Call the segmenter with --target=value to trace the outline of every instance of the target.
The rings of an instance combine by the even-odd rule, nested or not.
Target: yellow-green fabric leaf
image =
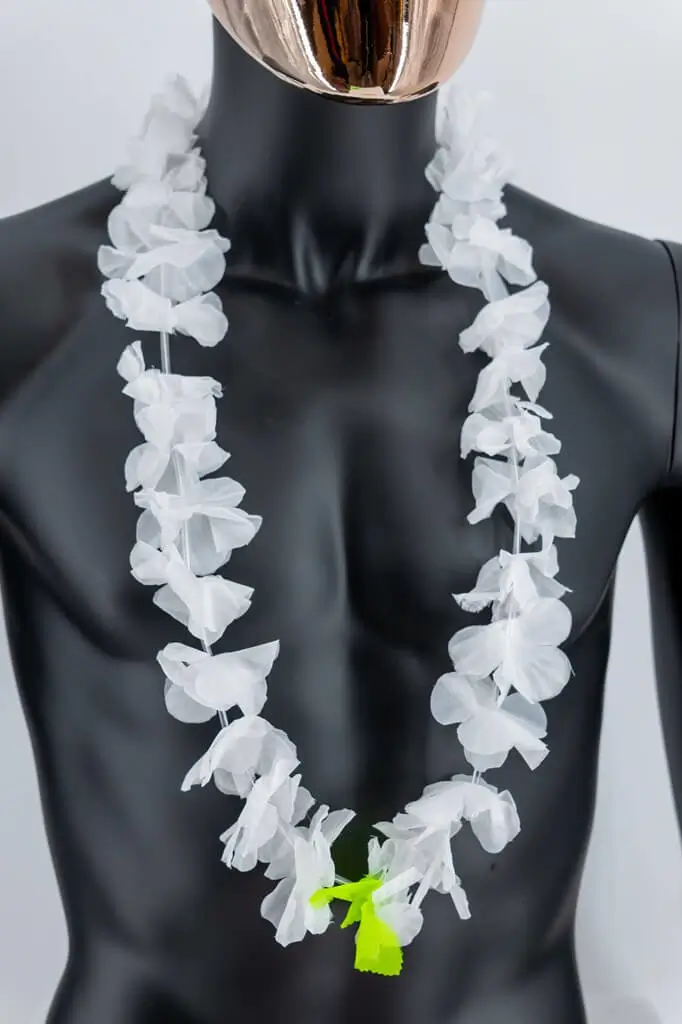
[[[396,933],[377,914],[372,895],[383,883],[381,879],[368,875],[360,880],[318,890],[311,898],[310,903],[318,908],[328,905],[332,900],[337,899],[349,902],[350,906],[340,927],[345,928],[359,921],[356,939],[355,969],[364,972],[370,972],[386,976],[398,976],[402,970],[403,954]]]

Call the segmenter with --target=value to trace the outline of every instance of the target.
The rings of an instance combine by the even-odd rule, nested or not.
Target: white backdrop
[[[518,184],[582,215],[647,235],[682,240],[682,4],[675,0],[490,0],[477,46],[461,75],[468,82],[494,91],[499,137],[516,157]],[[638,529],[629,538],[620,564],[613,652],[610,664],[597,819],[580,899],[578,930],[579,963],[592,1024],[680,1024],[682,1009],[682,853],[662,747],[653,680],[645,571]],[[127,135],[136,127],[150,93],[170,70],[180,70],[199,86],[210,76],[209,14],[203,0],[121,0],[109,5],[81,0],[4,0],[0,6],[0,217],[45,201],[110,173]],[[0,746],[3,768],[0,778],[0,1020],[9,1024],[42,1024],[66,956],[65,929],[42,825],[31,756],[3,640],[0,650]],[[649,755],[636,777],[630,772],[627,753],[640,745]]]

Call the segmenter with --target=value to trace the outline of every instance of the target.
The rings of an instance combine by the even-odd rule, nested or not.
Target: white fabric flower
[[[431,696],[431,708],[434,719],[444,725],[459,724],[457,734],[468,762],[477,770],[481,772],[500,767],[504,764],[511,750],[516,749],[531,769],[537,768],[548,754],[548,749],[542,738],[547,734],[547,717],[540,704],[532,704],[519,694],[510,695],[500,703],[498,687],[489,679],[473,679],[458,673],[449,673],[439,677]]]
[[[460,822],[454,822],[446,817],[441,823],[425,822],[416,814],[409,812],[401,812],[390,822],[381,822],[374,826],[388,838],[376,852],[376,862],[389,878],[408,870],[416,871],[418,887],[412,899],[413,906],[419,907],[430,888],[449,895],[461,919],[469,919],[470,911],[466,894],[455,871],[451,844],[452,838],[461,828]]]
[[[159,448],[150,442],[146,442],[134,448],[127,457],[124,471],[127,491],[132,492],[139,488],[165,490],[171,488],[177,480],[177,471],[173,463],[173,458],[180,458],[182,467],[181,472],[184,480],[196,479],[220,469],[230,456],[214,441],[193,441],[175,444],[171,447]]]
[[[275,836],[282,825],[291,824],[296,815],[297,807],[296,799],[301,779],[300,775],[291,777],[292,766],[288,760],[277,761],[271,771],[257,779],[247,797],[242,811],[234,825],[227,829],[220,837],[225,846],[221,859],[229,867],[242,871],[252,870],[261,857],[261,851]],[[306,801],[309,805],[309,794],[305,791]]]
[[[530,349],[516,348],[508,348],[495,357],[479,374],[475,391],[469,405],[469,411],[478,412],[503,403],[508,403],[510,399],[509,388],[510,384],[520,383],[531,402],[536,400],[546,381],[546,368],[542,360],[542,356],[548,345],[542,344]]]
[[[201,116],[202,108],[193,95],[186,82],[180,75],[170,79],[163,91],[154,97],[139,134],[128,146],[128,162],[118,169],[112,180],[114,185],[121,190],[126,190],[141,180],[149,179],[158,180],[167,172],[169,158],[178,155],[184,155],[193,145],[195,138],[195,129]]]
[[[147,441],[130,452],[125,465],[126,489],[132,491],[139,487],[158,488],[164,480],[168,488],[176,481],[177,470],[171,464],[174,455],[181,460],[183,479],[192,479],[214,471],[222,466],[230,455],[214,442],[216,426],[216,398],[222,395],[221,385],[212,378],[166,374],[154,369],[146,369],[140,341],[127,346],[117,365],[118,373],[128,382],[122,391],[134,400],[134,416],[138,427]]]
[[[450,780],[427,785],[420,799],[406,805],[406,813],[435,828],[443,828],[448,821],[456,827],[468,820],[472,829],[486,853],[500,853],[520,832],[520,824],[514,800],[508,791],[500,792],[494,787],[481,780],[475,783],[468,776],[456,775]],[[401,818],[399,814],[394,820],[400,828]]]
[[[454,595],[459,605],[468,612],[480,612],[487,606],[501,603],[513,599],[517,611],[539,597],[561,598],[568,590],[555,579],[559,569],[556,546],[552,544],[536,552],[522,552],[515,554],[502,550],[482,567],[474,587],[470,592]]]
[[[168,550],[169,560],[166,569],[166,585],[156,592],[153,599],[158,606],[186,626],[193,636],[209,644],[215,643],[223,634],[228,625],[244,614],[250,607],[253,589],[218,576],[195,577],[175,547],[171,546]]]
[[[516,454],[520,458],[541,454],[546,456],[556,454],[561,450],[561,442],[552,434],[544,430],[540,417],[528,411],[513,399],[511,414],[503,405],[486,408],[484,412],[473,412],[468,416],[463,425],[461,435],[461,455],[464,459],[474,450],[491,456]]]
[[[316,829],[316,815],[309,826],[298,824],[299,818],[292,820],[292,826],[282,826],[278,834],[269,846],[263,848],[261,858],[268,865],[264,873],[267,878],[275,880],[291,877],[295,874],[294,841],[296,837],[310,840]],[[331,846],[355,815],[355,811],[343,809],[331,812],[326,807],[326,813],[322,814],[320,820],[320,830],[327,843]],[[322,807],[317,813],[321,813]]]
[[[261,717],[246,714],[221,729],[208,749],[186,774],[181,787],[184,792],[197,785],[206,786],[212,779],[220,792],[245,798],[253,787],[256,777],[266,775],[279,763],[288,763],[292,772],[299,763],[295,746],[283,731],[277,729]],[[309,810],[310,802],[306,803],[305,790],[300,788],[297,794],[298,803],[295,809],[294,820],[298,821]]]
[[[456,202],[477,208],[482,203],[499,203],[504,185],[508,182],[513,169],[504,158],[495,141],[488,137],[477,141],[454,165],[447,169],[442,182],[442,191],[444,195]]]
[[[428,240],[447,273],[456,283],[481,289],[489,301],[501,298],[508,294],[504,279],[513,284],[529,285],[535,278],[532,263],[532,249],[528,242],[513,235],[510,228],[501,229],[494,221],[481,217],[476,219],[465,237],[459,238],[452,232],[440,225],[427,225],[426,231]]]
[[[101,272],[107,277],[130,281],[143,278],[146,285],[160,295],[182,304],[212,289],[222,280],[226,270],[225,253],[230,249],[230,242],[213,229],[197,231],[187,229],[156,226],[150,229],[155,247],[143,252],[116,249],[111,246],[101,246],[98,255],[98,265]]]
[[[198,175],[204,174],[205,162],[200,157],[191,156],[168,172],[161,181],[144,180],[129,189],[120,204],[111,211],[108,218],[108,232],[114,248],[124,251],[143,251],[152,247],[154,243],[152,232],[153,226],[176,227],[197,230],[202,230],[208,227],[215,213],[215,202],[206,196],[205,184]]]
[[[101,291],[113,315],[125,320],[130,328],[143,331],[179,332],[191,336],[200,344],[206,347],[215,346],[224,336],[228,328],[228,321],[224,314],[221,300],[215,293],[201,294],[185,302],[174,304],[137,280],[130,281],[116,279],[105,282]]]
[[[519,483],[507,504],[515,518],[519,518],[523,538],[528,543],[534,543],[538,538],[575,537],[576,519],[571,492],[579,485],[579,478],[573,473],[561,479],[552,460],[538,456],[525,461]]]
[[[446,169],[455,163],[476,143],[483,133],[483,123],[485,114],[492,101],[492,93],[482,90],[475,94],[469,94],[456,88],[452,81],[448,84],[444,85],[441,90],[442,103],[438,106],[436,121],[436,137],[439,148],[435,158],[427,168],[426,175],[435,190],[440,191],[443,186],[443,178],[439,178],[434,172],[432,166],[439,156],[446,162]]]
[[[484,198],[474,203],[452,198],[448,195],[442,194],[437,201],[432,212],[430,219],[430,224],[443,225],[452,231],[456,223],[459,231],[461,225],[466,224],[467,228],[461,232],[466,236],[475,222],[480,217],[497,220],[506,215],[507,210],[499,193],[496,198]],[[435,265],[440,266],[440,262],[435,258],[435,254],[429,245],[425,245],[422,262],[428,265]]]
[[[313,907],[309,900],[317,890],[335,884],[335,866],[330,846],[354,816],[354,811],[344,810],[331,813],[326,805],[321,805],[308,827],[298,826],[288,830],[287,843],[290,853],[289,858],[281,858],[265,872],[267,877],[282,879],[261,904],[261,915],[276,927],[276,940],[283,946],[302,940],[307,933],[322,934],[333,921],[330,905],[319,908]]]
[[[391,823],[382,823],[376,827],[390,838],[381,851],[382,861],[388,857],[393,870],[414,870],[418,878],[424,878],[428,886],[449,893],[462,917],[467,917],[468,904],[452,863],[450,841],[468,821],[481,845],[488,853],[498,853],[519,834],[520,822],[514,801],[509,791],[502,792],[481,780],[475,782],[467,776],[456,775],[449,780],[428,785],[419,799],[407,804],[404,812],[397,814]]]
[[[579,478],[572,474],[560,479],[554,460],[543,456],[535,456],[526,460],[521,467],[515,467],[511,462],[481,457],[476,457],[472,478],[475,507],[467,518],[472,524],[489,517],[497,504],[504,503],[514,519],[519,521],[522,537],[529,544],[541,538],[546,543],[557,537],[575,537],[576,519],[571,492],[579,483]]]
[[[433,182],[440,178],[442,191],[435,205],[430,218],[431,224],[442,224],[452,229],[456,221],[467,217],[470,229],[477,218],[481,217],[499,221],[506,213],[506,207],[502,200],[502,188],[509,179],[510,167],[506,164],[493,140],[485,139],[461,156],[460,160],[453,160],[451,155],[440,150],[427,170],[427,178],[433,170]]]
[[[483,626],[466,627],[453,636],[449,644],[450,656],[458,673],[477,679],[484,679],[492,674],[501,694],[505,697],[513,687],[532,704],[556,697],[569,681],[571,670],[570,662],[559,646],[568,637],[571,626],[571,615],[566,605],[557,599],[541,598],[530,603],[515,617],[502,619]]]
[[[146,510],[138,521],[137,538],[161,549],[175,543],[184,528],[189,549],[188,566],[195,575],[207,575],[214,572],[228,561],[233,550],[249,544],[262,525],[262,517],[251,515],[237,507],[244,497],[244,488],[234,480],[226,477],[206,480],[187,480],[184,494],[170,494],[152,489],[136,492],[135,503]]]
[[[166,676],[167,682],[165,697],[167,708],[172,715],[182,721],[207,721],[220,710],[227,712],[236,706],[246,715],[258,715],[264,706],[267,696],[266,680],[279,653],[279,643],[275,641],[239,651],[217,654],[212,654],[178,643],[169,644],[157,654],[157,658]]]
[[[526,349],[536,344],[544,332],[550,316],[550,307],[548,299],[549,288],[545,282],[535,281],[532,285],[515,293],[489,303],[482,308],[471,326],[460,334],[459,344],[464,352],[469,353],[481,349],[493,360],[509,349]]]
[[[123,388],[124,394],[134,399],[133,413],[138,428],[147,441],[158,449],[167,451],[172,447],[192,443],[204,443],[215,439],[216,427],[216,399],[222,395],[222,387],[211,377],[193,377],[171,374],[164,374],[156,369],[146,370]]]

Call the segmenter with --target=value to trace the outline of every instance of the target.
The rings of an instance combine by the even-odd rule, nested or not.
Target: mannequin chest
[[[478,293],[457,288],[442,278],[366,286],[317,301],[231,284],[224,301],[232,322],[226,339],[215,349],[203,349],[180,334],[171,341],[174,371],[215,376],[224,386],[224,397],[218,401],[217,439],[233,456],[222,471],[246,485],[245,509],[263,516],[264,525],[252,545],[232,555],[231,577],[257,588],[253,612],[231,629],[238,644],[261,622],[281,634],[355,627],[372,631],[380,641],[426,646],[448,637],[464,619],[450,595],[470,588],[481,564],[511,542],[511,526],[501,509],[478,526],[470,526],[472,459],[460,459],[459,434],[484,356],[463,354],[456,341],[483,303]],[[83,627],[112,649],[151,653],[176,627],[151,605],[151,593],[128,574],[138,509],[124,489],[123,466],[128,451],[141,440],[115,368],[120,352],[136,336],[108,313],[95,294],[82,317],[0,412],[0,508],[31,550],[36,563],[59,577],[65,602],[83,610]],[[571,326],[570,311],[557,309],[546,331],[548,382],[540,400],[555,414],[551,428],[563,442],[558,469],[582,478],[575,497],[578,538],[560,543],[561,580],[574,592],[568,596],[577,636],[596,609],[609,580],[621,544],[652,471],[650,437],[637,418],[635,378]],[[160,365],[158,339],[149,334],[143,340],[147,365]]]

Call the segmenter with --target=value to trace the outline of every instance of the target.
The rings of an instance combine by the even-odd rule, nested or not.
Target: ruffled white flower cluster
[[[101,289],[110,310],[133,329],[161,333],[161,369],[146,367],[140,340],[127,346],[117,366],[144,442],[130,453],[125,466],[126,487],[141,510],[131,560],[132,573],[139,582],[158,587],[153,601],[186,626],[201,648],[171,642],[157,656],[166,678],[165,701],[169,713],[185,723],[204,723],[218,715],[222,728],[208,750],[183,779],[183,790],[213,781],[220,790],[246,801],[237,822],[222,835],[224,863],[245,872],[260,862],[268,865],[266,875],[279,883],[261,910],[276,926],[278,940],[284,945],[325,929],[331,921],[330,908],[313,908],[309,899],[315,890],[336,881],[330,846],[354,814],[321,806],[307,825],[302,823],[315,802],[294,772],[299,763],[293,742],[259,715],[267,699],[267,679],[280,649],[276,640],[245,650],[216,654],[211,650],[230,624],[249,610],[253,589],[216,574],[236,549],[251,542],[262,522],[241,508],[245,488],[229,477],[213,475],[230,457],[216,442],[216,399],[223,395],[219,381],[171,373],[168,335],[180,331],[207,347],[218,344],[229,327],[219,297],[210,290],[224,277],[229,241],[210,228],[215,206],[206,195],[205,163],[196,145],[196,127],[203,110],[181,78],[154,100],[139,137],[130,146],[129,161],[112,179],[125,195],[108,219],[111,245],[101,246],[98,263],[107,280]]]
[[[419,252],[424,265],[442,267],[456,283],[479,288],[488,301],[472,325],[461,333],[459,341],[464,352],[482,351],[491,359],[479,375],[461,435],[461,458],[474,454],[473,487],[475,506],[467,518],[472,525],[488,518],[499,505],[506,507],[514,527],[511,550],[502,550],[483,566],[471,592],[454,595],[462,609],[474,613],[490,608],[489,624],[462,628],[450,640],[449,651],[454,670],[438,679],[431,696],[432,715],[442,725],[454,724],[467,761],[475,769],[468,788],[482,806],[483,771],[501,767],[515,749],[533,770],[547,756],[547,719],[540,702],[558,695],[570,679],[571,665],[560,647],[571,631],[571,614],[561,599],[567,590],[557,580],[558,566],[555,539],[573,537],[577,526],[571,493],[579,483],[577,476],[560,477],[553,457],[562,445],[543,425],[552,415],[536,402],[547,377],[542,358],[548,344],[538,344],[550,316],[547,285],[535,278],[530,244],[496,223],[507,214],[501,193],[510,172],[493,141],[480,132],[481,115],[490,97],[484,93],[475,100],[452,91],[439,128],[439,150],[427,170],[427,178],[440,195],[426,228],[427,242]],[[512,797],[506,792],[493,797],[497,825],[492,839],[472,825],[485,850],[496,852],[514,837],[520,826]],[[526,286],[510,295],[507,284]],[[523,543],[535,546],[534,550],[522,551]]]
[[[230,456],[216,443],[216,402],[223,390],[215,379],[172,374],[168,336],[180,331],[207,347],[219,343],[229,328],[219,298],[211,291],[224,275],[229,242],[210,228],[215,206],[206,195],[205,164],[195,142],[202,107],[179,77],[154,102],[125,164],[112,179],[125,195],[108,219],[111,244],[100,248],[99,267],[107,280],[101,288],[109,309],[135,330],[160,332],[162,369],[146,367],[140,340],[127,347],[117,365],[144,441],[130,453],[125,466],[126,487],[142,510],[131,555],[132,574],[142,583],[157,587],[154,603],[185,625],[201,647],[172,643],[159,652],[168,712],[185,723],[204,723],[217,716],[221,727],[210,747],[184,777],[183,790],[210,783],[245,802],[237,821],[222,834],[224,864],[246,872],[261,863],[277,885],[260,907],[282,946],[325,931],[332,919],[329,907],[310,900],[314,893],[338,882],[331,848],[355,812],[318,806],[301,781],[295,744],[261,715],[267,699],[267,679],[280,650],[277,641],[218,655],[211,650],[230,624],[250,608],[253,589],[217,574],[236,548],[249,544],[262,522],[242,509],[244,487],[228,477],[214,476]],[[475,506],[468,519],[473,524],[505,505],[515,524],[513,545],[484,566],[472,591],[455,597],[466,611],[492,610],[491,623],[458,631],[448,646],[454,670],[437,681],[430,704],[437,722],[458,725],[458,736],[474,772],[430,785],[390,822],[379,822],[368,846],[368,873],[382,881],[372,894],[375,913],[392,929],[401,947],[412,941],[422,927],[421,903],[430,889],[449,894],[461,918],[470,917],[468,901],[455,870],[451,842],[467,821],[486,852],[498,853],[520,832],[514,799],[481,779],[482,771],[501,766],[514,748],[533,769],[546,757],[546,719],[539,702],[560,693],[571,669],[560,647],[572,624],[557,577],[555,538],[572,536],[576,527],[571,496],[576,477],[559,478],[553,459],[561,444],[542,426],[550,414],[535,402],[546,378],[539,339],[549,316],[546,285],[534,280],[530,246],[496,224],[506,211],[501,196],[507,173],[491,141],[476,135],[479,108],[457,96],[439,132],[440,147],[426,174],[440,195],[427,228],[428,244],[420,251],[421,261],[444,268],[457,283],[480,288],[489,302],[459,341],[465,351],[483,350],[491,359],[479,377],[461,439],[463,457],[476,452],[473,477]],[[504,281],[529,287],[510,297]],[[539,548],[522,553],[522,540]]]

